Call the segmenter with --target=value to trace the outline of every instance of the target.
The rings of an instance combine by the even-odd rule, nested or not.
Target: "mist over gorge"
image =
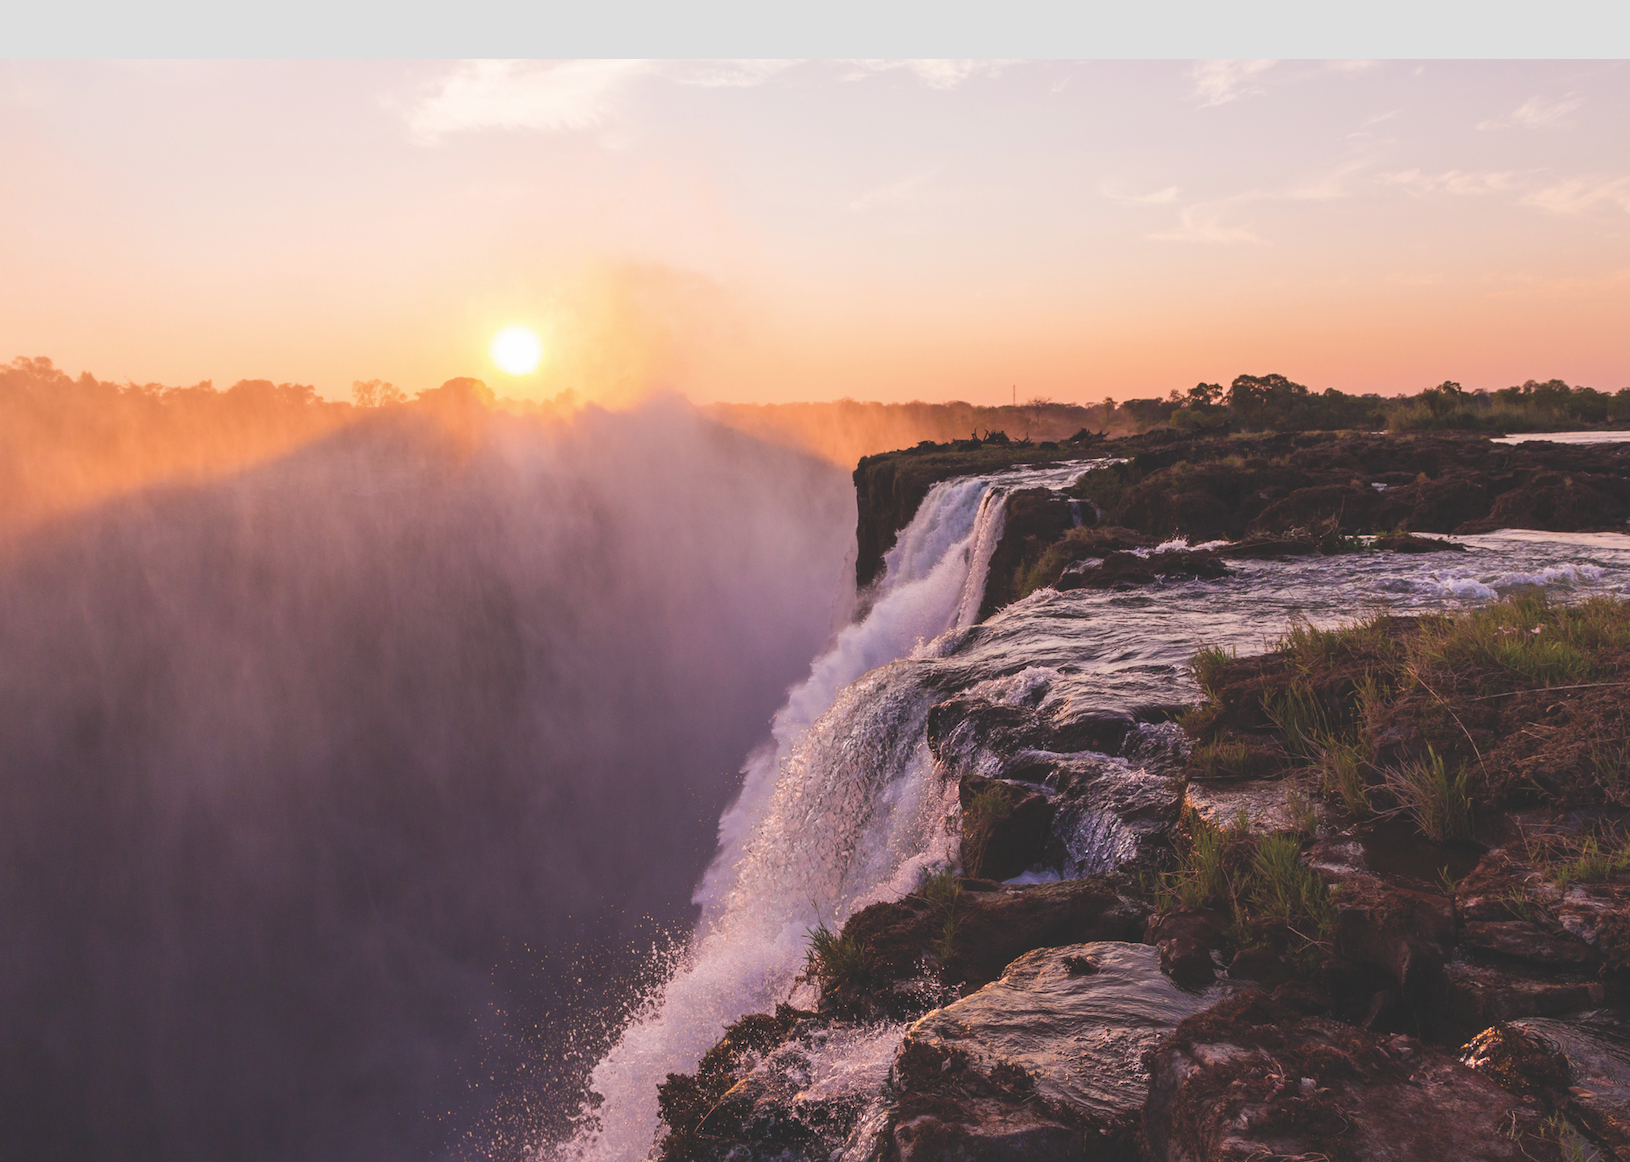
[[[569,972],[574,950],[615,948],[692,917],[691,892],[714,849],[719,815],[739,787],[741,762],[847,611],[855,503],[846,475],[824,462],[716,426],[677,401],[657,399],[625,413],[588,409],[558,424],[482,411],[451,420],[416,407],[384,409],[274,458],[209,480],[149,486],[52,519],[0,547],[0,849],[6,888],[0,899],[0,1152],[10,1157],[107,1159],[445,1157],[563,1027],[565,1006],[600,999]],[[556,1080],[533,1072],[526,1083],[545,1107]]]

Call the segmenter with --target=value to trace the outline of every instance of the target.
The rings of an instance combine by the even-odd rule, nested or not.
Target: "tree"
[[[1188,405],[1204,407],[1216,405],[1224,396],[1224,390],[1220,384],[1208,383],[1201,382],[1187,392]],[[1174,388],[1174,396],[1177,394]]]
[[[1231,385],[1228,396],[1228,406],[1244,423],[1260,424],[1273,412],[1283,411],[1310,394],[1308,388],[1279,374],[1256,376],[1242,374],[1236,377]]]
[[[388,382],[375,379],[368,381],[354,381],[352,393],[353,403],[360,408],[369,408],[387,406],[405,402],[405,392]]]
[[[1033,428],[1039,426],[1043,414],[1054,402],[1050,398],[1042,396],[1036,396],[1025,401],[1020,410],[1027,420],[1026,437],[1028,438]]]

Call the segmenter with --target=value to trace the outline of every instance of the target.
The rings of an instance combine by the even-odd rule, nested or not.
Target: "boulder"
[[[1131,552],[1112,552],[1097,564],[1087,561],[1078,562],[1066,568],[1056,587],[1061,591],[1080,589],[1125,589],[1165,583],[1175,583],[1200,579],[1211,580],[1227,576],[1231,572],[1211,550],[1166,550],[1143,557]]]
[[[1482,1029],[1495,1022],[1530,1016],[1555,1016],[1575,1013],[1600,1005],[1606,995],[1602,981],[1576,972],[1547,971],[1537,974],[1514,967],[1457,959],[1442,967],[1441,1016],[1458,1030]]]
[[[1304,1015],[1305,1008],[1246,992],[1182,1023],[1155,1053],[1144,1125],[1148,1157],[1158,1162],[1263,1162],[1268,1159],[1319,1159],[1358,1162],[1552,1162],[1562,1157],[1555,1143],[1545,1138],[1539,1110],[1448,1055],[1401,1034],[1386,1038],[1323,1018]]]
[[[935,967],[944,979],[975,989],[997,978],[1010,962],[1038,947],[1098,940],[1136,940],[1144,933],[1148,908],[1122,895],[1112,878],[1099,877],[1050,883],[1012,886],[966,879],[948,917],[944,906],[917,894],[898,901],[875,903],[853,914],[840,934],[864,949],[864,978],[828,1000],[835,1007],[899,1016],[924,1012],[922,978]],[[946,943],[947,918],[953,921],[951,939]]]
[[[1550,1109],[1558,1110],[1621,1158],[1630,1156],[1630,1029],[1621,1021],[1590,1016],[1576,1020],[1528,1019],[1501,1023],[1482,1032],[1466,1046],[1461,1060],[1518,1096],[1537,1098]]]
[[[1409,554],[1417,554],[1439,552],[1466,552],[1466,546],[1442,539],[1417,536],[1409,534],[1394,534],[1377,537],[1371,544],[1372,549]]]
[[[1177,986],[1158,971],[1156,949],[1136,944],[1097,942],[1034,951],[1010,965],[1002,978],[958,1002],[928,1014],[907,1031],[894,1066],[895,1099],[884,1156],[906,1162],[967,1158],[995,1162],[1058,1158],[1135,1162],[1148,1077],[1142,1058],[1180,1022],[1228,995],[1226,985],[1195,992]]]
[[[1144,942],[1153,946],[1158,950],[1160,969],[1180,985],[1190,988],[1199,988],[1211,984],[1216,975],[1213,950],[1225,947],[1227,943],[1218,917],[1206,911],[1181,909],[1152,917],[1144,935]]]
[[[1272,560],[1317,555],[1319,551],[1318,544],[1314,541],[1302,538],[1253,537],[1216,549],[1217,556],[1231,559]]]

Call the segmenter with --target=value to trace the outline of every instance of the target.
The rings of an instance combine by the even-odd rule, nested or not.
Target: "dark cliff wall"
[[[1048,442],[1036,445],[1009,442],[1004,437],[998,440],[973,440],[937,445],[926,442],[914,448],[861,458],[853,474],[857,503],[857,587],[863,588],[883,574],[884,554],[895,545],[898,532],[910,523],[924,497],[935,483],[962,476],[996,471],[1012,466],[1054,464],[1089,455],[1082,448]]]

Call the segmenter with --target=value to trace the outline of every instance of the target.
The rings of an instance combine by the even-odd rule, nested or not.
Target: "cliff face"
[[[1098,454],[1090,438],[1081,442],[1029,444],[1016,443],[997,433],[997,438],[940,444],[924,443],[914,448],[861,458],[853,474],[858,507],[856,581],[862,589],[882,574],[884,554],[895,545],[898,532],[910,523],[924,497],[935,483],[958,477],[993,472],[1018,465],[1037,465],[1066,462]]]

